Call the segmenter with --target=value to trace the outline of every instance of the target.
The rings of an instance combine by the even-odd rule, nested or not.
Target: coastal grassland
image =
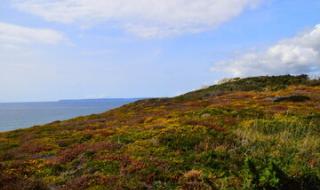
[[[101,114],[75,118],[67,121],[58,121],[45,125],[0,134],[0,189],[77,189],[101,190],[106,189],[249,189],[264,190],[291,189],[295,190],[306,189],[320,189],[320,86],[318,80],[311,80],[306,76],[287,76],[261,77],[231,80],[221,84],[173,98],[141,100]],[[291,96],[304,96],[300,101],[274,101],[274,97],[289,97]]]

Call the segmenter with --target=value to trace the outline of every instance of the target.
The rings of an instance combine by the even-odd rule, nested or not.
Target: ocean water
[[[98,99],[96,100],[66,100],[55,102],[45,102],[23,103],[0,103],[0,131],[7,131],[22,128],[32,127],[31,126],[44,124],[58,120],[64,120],[79,116],[82,116],[92,114],[101,113],[106,111],[123,105],[135,101],[139,99]]]

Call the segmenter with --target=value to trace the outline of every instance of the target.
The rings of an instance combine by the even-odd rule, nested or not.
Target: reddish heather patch
[[[271,109],[272,112],[283,112],[288,110],[288,107],[284,105],[274,105],[276,106],[272,106]]]
[[[91,186],[96,185],[101,185],[109,187],[113,187],[116,189],[120,189],[116,187],[118,180],[119,180],[118,177],[110,176],[103,176],[99,175],[91,176],[84,175],[86,176],[81,176],[74,179],[70,181],[64,186],[60,189],[63,190],[67,190],[74,189],[81,190],[86,189]]]
[[[83,144],[78,144],[80,145],[71,146],[73,147],[60,151],[58,154],[58,156],[55,161],[57,164],[61,164],[69,162],[76,158],[78,155],[86,151],[87,147]]]
[[[225,117],[224,120],[224,124],[229,126],[234,125],[237,123],[237,119],[233,117]]]
[[[128,156],[124,155],[119,155],[113,156],[107,155],[109,156],[100,157],[96,159],[108,161],[119,161],[120,163],[120,171],[121,175],[125,175],[134,173],[141,170],[141,169],[146,168],[147,164],[147,163],[133,159]]]
[[[22,145],[20,148],[21,151],[27,153],[33,154],[42,152],[47,151],[49,151],[53,149],[53,146],[48,145],[41,143],[34,142],[30,143],[27,143]]]
[[[226,129],[222,127],[215,122],[211,120],[190,120],[186,122],[185,123],[185,124],[190,125],[198,125],[207,127],[214,130],[222,132],[226,131]]]
[[[120,163],[120,173],[123,174],[131,174],[141,170],[141,169],[146,168],[146,163],[144,163],[144,162],[131,159],[129,160],[124,160],[121,162]]]
[[[113,150],[118,149],[122,146],[120,145],[115,143],[101,142],[97,142],[99,143],[89,144],[83,144],[75,145],[71,147],[66,149],[59,152],[57,157],[55,161],[56,163],[60,163],[60,164],[72,161],[73,160],[79,155],[85,152],[96,152],[104,150]]]
[[[309,166],[312,168],[316,167],[318,164],[318,160],[314,159],[312,159],[308,161]]]
[[[248,94],[238,94],[234,93],[236,94],[231,94],[227,97],[230,99],[237,100],[249,99],[252,98],[252,95]]]

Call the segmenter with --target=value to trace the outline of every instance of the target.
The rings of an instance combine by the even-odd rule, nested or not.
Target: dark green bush
[[[252,159],[248,158],[245,160],[243,176],[244,180],[244,184],[243,189],[252,190],[320,190],[320,181],[319,177],[315,174],[311,173],[306,173],[299,176],[291,176],[284,172],[274,159],[267,159],[263,161],[259,160],[259,161]]]
[[[304,102],[309,100],[311,99],[307,96],[301,95],[293,95],[291,96],[275,97],[273,100],[273,102]]]

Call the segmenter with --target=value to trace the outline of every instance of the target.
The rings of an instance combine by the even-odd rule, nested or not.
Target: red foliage
[[[64,150],[60,152],[58,157],[57,158],[56,162],[60,164],[61,164],[72,161],[74,159],[80,154],[86,151],[87,147],[83,144],[78,144],[80,145],[71,146],[73,147]]]
[[[283,112],[288,110],[288,107],[283,105],[275,105],[277,106],[272,106],[271,111],[274,112]]]
[[[34,143],[27,143],[23,144],[20,148],[22,152],[30,153],[33,154],[45,151],[49,151],[53,149],[53,147],[52,146],[40,143],[32,142]]]
[[[116,143],[102,142],[98,142],[93,144],[88,145],[88,151],[97,152],[103,150],[115,150],[121,148],[121,145]]]
[[[98,185],[106,186],[109,187],[113,187],[113,189],[121,189],[117,187],[118,177],[108,176],[109,177],[97,175],[93,176],[89,176],[85,175],[86,176],[81,176],[74,179],[68,182],[65,186],[60,189],[63,190],[82,190],[86,189],[91,186]]]
[[[234,125],[237,123],[237,119],[233,117],[228,117],[226,116],[223,121],[224,121],[224,124],[229,126]]]
[[[113,131],[102,129],[101,130],[99,129],[95,130],[91,130],[86,133],[93,135],[92,136],[100,135],[104,137],[108,137],[114,134],[114,131]]]
[[[239,100],[250,99],[252,98],[252,95],[248,94],[241,94],[233,93],[235,94],[230,94],[228,98],[235,100]]]
[[[226,129],[222,127],[215,122],[211,120],[190,120],[186,122],[185,123],[185,124],[190,125],[197,125],[204,126],[211,129],[221,132],[227,131],[226,130]]]
[[[111,161],[119,161],[120,163],[120,171],[121,175],[131,174],[136,172],[144,168],[146,168],[147,164],[142,161],[135,160],[129,157],[129,156],[122,155],[118,155],[116,156],[112,156],[100,157],[96,158],[100,160]]]
[[[104,150],[114,150],[120,148],[120,145],[115,143],[101,142],[96,142],[98,143],[90,144],[83,144],[75,145],[59,152],[56,161],[57,163],[61,164],[69,162],[73,160],[81,154],[85,152],[93,152],[95,153]]]
[[[144,168],[146,168],[146,164],[143,162],[135,160],[129,160],[129,161],[128,163],[126,159],[124,162],[120,162],[120,173],[125,174],[131,174],[136,172]]]
[[[31,174],[32,173],[28,164],[24,162],[13,162],[10,167],[10,170],[7,170],[7,169],[4,165],[0,164],[0,189],[3,190],[46,190],[48,189],[44,183],[42,181],[29,178]]]

